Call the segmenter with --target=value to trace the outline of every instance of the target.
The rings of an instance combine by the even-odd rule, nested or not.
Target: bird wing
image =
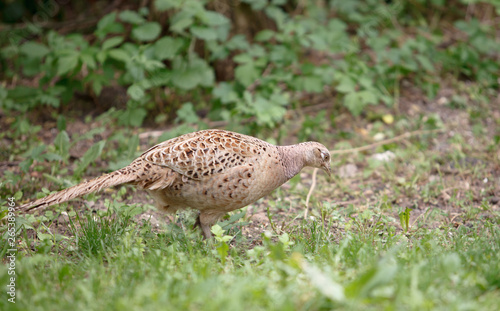
[[[180,136],[159,144],[146,151],[142,156],[147,161],[153,164],[167,167],[175,171],[184,176],[197,180],[202,180],[216,174],[223,173],[231,168],[248,164],[255,161],[258,156],[262,154],[262,149],[270,145],[262,141],[252,137],[236,133],[220,130],[206,130]]]

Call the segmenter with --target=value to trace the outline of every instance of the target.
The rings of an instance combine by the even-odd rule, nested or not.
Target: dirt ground
[[[333,171],[334,178],[329,181],[321,171],[315,178],[315,188],[311,195],[307,217],[322,217],[321,205],[327,202],[343,213],[346,218],[380,205],[382,200],[396,207],[385,213],[396,220],[391,224],[401,231],[397,211],[407,207],[412,209],[410,223],[426,218],[430,210],[439,210],[441,216],[424,223],[428,227],[439,227],[443,222],[457,226],[471,226],[471,222],[491,216],[491,212],[500,210],[500,148],[486,151],[488,141],[493,142],[495,135],[500,135],[500,94],[489,106],[486,116],[472,122],[470,109],[458,109],[450,107],[449,103],[455,92],[452,88],[443,88],[433,101],[428,101],[418,89],[409,87],[401,96],[398,108],[400,113],[410,120],[422,116],[438,114],[443,123],[443,130],[433,133],[429,150],[422,150],[423,156],[433,155],[427,161],[438,161],[429,164],[430,170],[422,174],[409,193],[394,190],[394,183],[377,170],[367,175],[363,173],[369,166],[366,159],[376,152],[374,148],[359,152],[355,151],[334,156]],[[249,206],[242,221],[250,223],[241,227],[242,234],[252,243],[257,243],[264,229],[282,232],[293,230],[294,226],[301,223],[306,212],[305,207],[306,198],[313,182],[313,169],[307,168],[301,172],[300,182],[293,184],[285,184],[279,191]],[[328,130],[333,134],[340,131],[355,132],[358,137],[350,144],[356,147],[373,144],[373,140],[367,133],[373,125],[364,119],[352,117],[346,113],[336,117],[336,128]],[[149,221],[156,232],[165,230],[165,225],[173,221],[182,226],[183,217],[173,218],[151,209],[136,217],[136,221]],[[106,209],[104,202],[106,198],[110,199],[115,190],[108,190],[103,192],[97,201],[72,200],[70,206],[84,214],[93,211]],[[108,137],[113,133],[108,130],[88,140],[83,140],[70,149],[71,161],[82,157],[86,150],[96,142]],[[25,201],[42,187],[55,190],[51,183],[44,181],[41,173],[32,170],[31,177],[42,182],[38,185],[22,185]],[[145,193],[128,187],[125,204],[154,205],[152,199]],[[67,131],[70,137],[86,132],[100,124],[78,120],[67,124]],[[464,138],[468,148],[464,158],[451,162],[449,152],[458,148],[451,138],[457,134]],[[52,144],[58,132],[53,121],[41,122],[40,138],[47,144]],[[148,138],[157,136],[164,128],[141,128],[140,149],[145,150],[151,146],[153,140]],[[425,186],[439,180],[443,188],[437,195],[426,197],[420,195]],[[89,179],[100,175],[99,169],[106,171],[107,163],[98,159],[96,167],[84,172],[84,179]],[[62,234],[69,234],[67,216],[62,215],[51,226]],[[18,160],[2,160],[0,164],[0,169],[20,173]],[[408,178],[415,166],[410,162],[398,164],[397,173]],[[394,142],[404,148],[417,138],[408,136]],[[484,137],[478,139],[474,132],[474,127],[481,123]],[[469,211],[463,207],[469,204],[480,210],[472,219]],[[330,230],[341,233],[343,225],[337,222],[332,224]],[[321,141],[335,153],[335,145],[340,141]],[[485,200],[491,205],[491,210],[486,210],[480,206]],[[269,205],[272,214],[273,228],[267,215]],[[8,122],[0,122],[3,130],[8,130]],[[2,143],[10,143],[5,136]],[[389,110],[380,107],[382,113]],[[329,224],[325,217],[325,225]]]

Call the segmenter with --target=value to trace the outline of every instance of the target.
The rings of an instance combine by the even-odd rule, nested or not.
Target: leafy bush
[[[192,123],[200,122],[196,112],[201,108],[207,109],[209,119],[231,121],[237,124],[250,118],[249,129],[272,128],[283,122],[287,111],[292,105],[305,101],[303,95],[336,93],[340,103],[354,115],[360,115],[368,106],[382,104],[393,107],[402,79],[410,80],[433,97],[439,88],[442,77],[449,74],[479,82],[489,88],[498,88],[497,74],[500,69],[496,57],[500,45],[492,27],[474,18],[463,20],[464,16],[452,16],[455,29],[465,35],[445,47],[439,46],[446,37],[418,14],[427,10],[418,2],[407,4],[397,1],[387,4],[376,1],[330,1],[323,8],[315,3],[300,3],[294,11],[295,4],[282,0],[265,1],[243,0],[232,7],[230,1],[222,2],[228,7],[224,11],[208,0],[156,0],[151,10],[143,6],[136,11],[129,10],[115,11],[101,18],[90,35],[75,33],[62,35],[53,30],[44,31],[32,24],[40,38],[27,40],[14,36],[3,42],[0,55],[6,65],[3,79],[11,82],[0,85],[0,105],[7,113],[16,115],[40,107],[56,109],[71,102],[76,91],[97,98],[104,88],[116,84],[126,87],[128,100],[125,108],[113,114],[123,125],[140,126],[149,113],[156,115],[156,122],[163,122],[175,116],[177,121]],[[37,86],[22,82],[26,79],[39,81]],[[434,7],[444,10],[444,4],[433,2]],[[228,74],[215,74],[221,66]],[[168,16],[168,25],[162,25],[163,16]],[[237,23],[246,24],[248,29],[240,27]],[[469,4],[464,0],[457,5]]]

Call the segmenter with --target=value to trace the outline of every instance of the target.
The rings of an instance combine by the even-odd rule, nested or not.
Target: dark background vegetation
[[[0,309],[124,309],[150,308],[195,309],[276,309],[285,310],[448,309],[497,310],[500,297],[500,191],[500,3],[495,0],[327,1],[245,0],[37,1],[9,0],[0,2],[0,194],[2,202],[0,213],[1,255],[7,254],[7,198],[13,196],[18,205],[124,166],[153,144],[190,131],[209,128],[223,128],[253,135],[273,143],[289,144],[307,140],[318,140],[332,150],[333,180],[308,169],[270,196],[222,219],[213,242],[206,244],[192,227],[195,217],[193,212],[183,212],[171,220],[157,212],[146,195],[126,186],[16,218],[18,241],[18,305],[0,299]],[[8,272],[2,264],[0,271],[0,285],[7,284]]]

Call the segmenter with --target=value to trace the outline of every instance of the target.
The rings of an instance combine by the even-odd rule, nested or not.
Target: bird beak
[[[331,180],[331,170],[330,163],[323,163],[322,168],[328,175],[328,176]]]

